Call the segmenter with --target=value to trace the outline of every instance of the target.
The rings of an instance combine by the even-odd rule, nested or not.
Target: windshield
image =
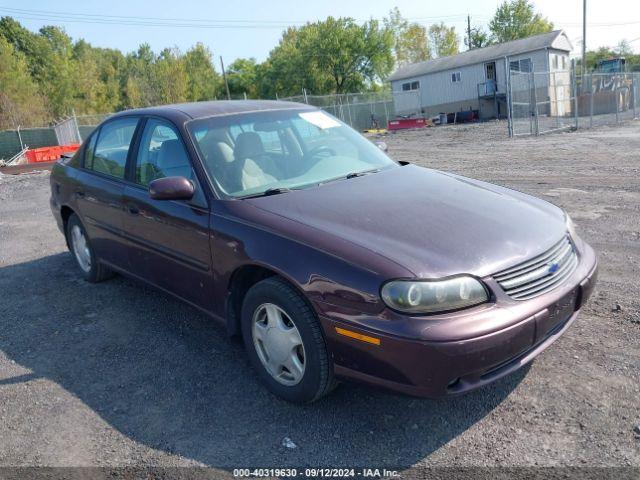
[[[278,110],[208,118],[191,122],[188,127],[208,174],[222,193],[231,197],[242,197],[258,195],[279,190],[304,188],[365,173],[399,166],[377,147],[357,132],[326,113],[318,110]]]

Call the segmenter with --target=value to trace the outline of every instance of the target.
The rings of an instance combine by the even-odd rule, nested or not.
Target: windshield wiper
[[[273,188],[270,188],[262,192],[245,196],[239,197],[243,199],[252,198],[268,196],[291,192],[293,190],[299,190],[296,188],[277,187]]]
[[[341,180],[349,179],[366,175],[372,173],[377,173],[382,169],[373,169],[369,170],[357,172],[351,172],[345,175],[329,179],[318,183],[318,185],[322,185],[330,183]]]

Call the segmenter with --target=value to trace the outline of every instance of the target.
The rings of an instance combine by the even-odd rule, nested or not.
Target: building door
[[[486,72],[486,77],[487,81],[493,80],[494,82],[496,79],[496,66],[495,62],[490,62],[485,64]]]
[[[493,95],[496,91],[496,66],[495,62],[490,62],[485,64],[486,82],[486,89],[485,93],[488,95]]]

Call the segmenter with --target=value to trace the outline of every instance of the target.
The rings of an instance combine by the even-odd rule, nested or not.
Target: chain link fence
[[[596,126],[613,124],[635,118],[640,114],[640,73],[594,73],[576,76],[574,68],[569,70],[548,72],[521,72],[511,71],[509,77],[509,136],[536,135],[569,129],[588,128]]]
[[[305,94],[297,96],[282,98],[280,100],[299,102],[315,106],[324,110],[354,128],[361,131],[366,130],[387,128],[389,121],[401,117],[409,117],[421,115],[419,91],[409,91],[405,92],[380,92],[322,95],[309,95]]]
[[[0,131],[0,159],[9,159],[26,148],[34,148],[81,143],[101,122],[113,114],[102,114],[73,116],[63,120],[52,126],[33,128],[19,128],[15,130]]]

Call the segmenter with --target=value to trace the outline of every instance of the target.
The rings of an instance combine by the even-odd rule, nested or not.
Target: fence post
[[[532,82],[533,72],[529,72],[531,73],[527,76],[527,84],[529,92],[529,113],[528,118],[529,116],[530,130],[530,135],[534,135],[534,116],[533,97]]]
[[[616,119],[616,123],[619,123],[619,100],[621,89],[617,86],[614,91],[614,95],[613,98],[615,106]],[[614,82],[614,86],[618,84]]]
[[[75,133],[77,137],[77,141],[78,143],[82,143],[82,140],[78,125],[77,118],[75,111],[75,109],[72,109],[74,126],[75,128]]]
[[[512,99],[511,76],[511,72],[509,67],[509,63],[507,57],[504,58],[505,63],[506,81],[507,79],[506,92],[507,106],[508,128],[508,132],[510,138],[514,136],[513,128],[512,107]]]
[[[388,128],[389,120],[389,114],[388,110],[387,103],[386,101],[383,101],[383,104],[385,112],[386,122],[386,127],[384,128]],[[393,100],[393,94],[392,96],[392,102]]]
[[[22,138],[20,132],[20,127],[18,124],[16,131],[20,145],[20,149],[22,149],[26,146],[23,143]]]
[[[636,116],[636,107],[637,93],[636,74],[632,73],[631,75],[632,87],[632,101],[633,117],[635,120]]]
[[[534,110],[534,114],[535,136],[539,136],[539,117],[538,119],[539,113],[538,108],[537,95],[535,79],[535,74],[532,70],[531,74],[532,78],[532,82]]]
[[[579,106],[578,97],[577,78],[576,65],[576,61],[574,58],[572,61],[572,67],[571,65],[573,75],[572,76],[573,89],[574,101],[574,111],[575,127],[576,131],[579,127],[578,112],[578,104]]]
[[[593,126],[593,108],[594,104],[593,97],[594,93],[593,78],[593,73],[589,75],[589,82],[590,90],[589,88],[590,96],[590,128],[594,127]]]

